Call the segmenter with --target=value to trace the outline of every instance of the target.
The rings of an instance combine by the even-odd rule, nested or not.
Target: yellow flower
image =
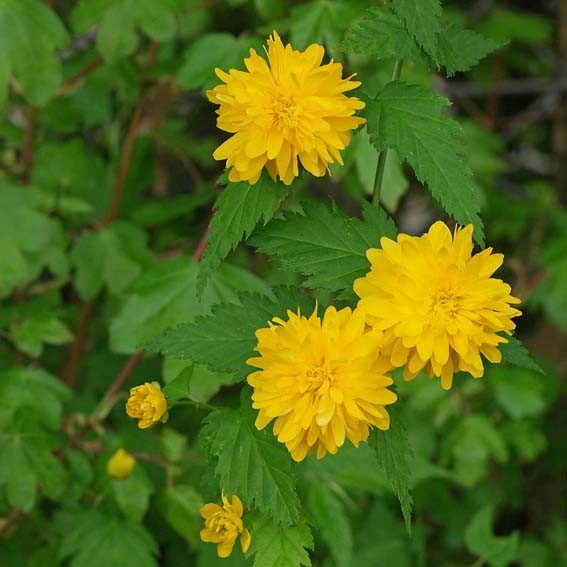
[[[256,183],[264,167],[275,181],[278,176],[287,186],[299,175],[298,159],[306,170],[317,176],[323,176],[332,162],[343,163],[340,153],[350,142],[350,131],[365,123],[364,119],[354,116],[355,111],[366,106],[359,99],[345,96],[344,92],[357,88],[361,84],[350,77],[342,79],[342,64],[332,62],[321,66],[324,53],[324,46],[313,44],[303,52],[292,49],[291,45],[284,46],[275,30],[267,42],[268,63],[252,49],[245,61],[247,71],[230,70],[228,74],[217,68],[215,72],[224,83],[206,92],[209,101],[219,105],[217,127],[233,135],[212,154],[216,160],[226,160],[227,167],[232,167],[228,179],[233,182],[244,180],[252,184]]]
[[[255,389],[252,398],[254,408],[259,410],[256,422],[257,429],[263,429],[271,420],[276,419],[273,430],[279,441],[285,444],[293,459],[299,462],[316,449],[318,459],[328,453],[335,454],[347,438],[356,446],[368,437],[372,425],[384,430],[389,428],[389,416],[384,406],[395,402],[397,396],[386,388],[393,383],[384,373],[389,364],[377,355],[379,334],[367,331],[363,313],[346,308],[338,311],[333,307],[328,307],[322,321],[315,312],[308,318],[288,311],[288,322],[276,317],[268,328],[259,329],[256,333],[260,357],[248,359],[247,364],[261,369],[248,376],[248,383]]]
[[[117,479],[123,479],[129,477],[136,462],[134,457],[124,449],[120,448],[112,456],[107,463],[107,471],[110,476]]]
[[[375,329],[384,332],[381,353],[396,367],[404,366],[404,379],[411,380],[423,369],[429,377],[440,376],[443,389],[451,388],[454,372],[464,371],[479,379],[485,373],[481,354],[492,363],[499,363],[502,357],[497,345],[508,340],[496,334],[503,331],[509,334],[516,326],[511,319],[522,313],[510,305],[521,303],[518,299],[510,295],[511,287],[499,279],[490,277],[503,263],[503,254],[493,254],[491,247],[473,256],[472,225],[456,230],[454,236],[443,222],[437,222],[421,237],[400,234],[395,242],[387,238],[381,238],[382,249],[371,249],[366,252],[371,265],[371,272],[354,282],[354,290],[360,298],[359,306],[367,313],[367,322]]]
[[[126,405],[126,412],[128,416],[139,420],[138,427],[142,429],[148,428],[154,423],[165,417],[167,412],[167,401],[157,382],[147,383],[148,382],[130,389],[130,396]]]
[[[240,542],[243,553],[247,552],[251,543],[251,536],[248,530],[244,526],[242,519],[243,515],[243,506],[241,500],[235,495],[232,496],[232,503],[227,499],[223,490],[222,497],[223,506],[213,503],[205,504],[200,510],[200,514],[205,520],[205,527],[201,530],[200,535],[202,541],[207,542],[216,543],[218,556],[221,558],[227,558],[232,552],[233,547],[239,535],[240,537]]]

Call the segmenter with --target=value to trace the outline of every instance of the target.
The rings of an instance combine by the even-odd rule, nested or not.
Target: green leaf
[[[163,428],[161,436],[162,453],[166,460],[176,463],[182,460],[187,449],[188,440],[186,435],[182,434],[171,428]]]
[[[201,434],[201,441],[210,454],[217,458],[215,473],[227,495],[237,494],[242,500],[247,510],[253,505],[282,524],[289,525],[299,518],[299,500],[295,490],[295,477],[293,471],[291,458],[284,446],[277,441],[271,432],[266,429],[258,431],[254,425],[255,413],[251,408],[244,407],[239,411],[227,409],[214,411],[206,419]]]
[[[8,502],[12,506],[27,512],[33,508],[36,498],[36,487],[38,483],[47,497],[55,500],[59,499],[65,492],[66,472],[60,462],[53,456],[52,451],[61,447],[62,443],[58,435],[48,432],[37,420],[23,412],[19,411],[8,425],[4,425],[0,431],[0,488],[3,488]]]
[[[198,299],[196,290],[197,264],[189,258],[181,257],[174,260],[162,263],[145,272],[132,288],[122,308],[112,321],[110,328],[111,347],[115,352],[130,354],[139,349],[141,345],[153,339],[167,328],[177,324],[191,321],[197,316],[209,312],[210,306],[217,303],[237,301],[238,292],[246,289],[266,294],[270,289],[255,276],[237,267],[225,264],[213,275],[204,291],[202,299]]]
[[[370,55],[378,59],[410,59],[416,61],[422,60],[421,51],[403,24],[391,10],[382,6],[375,6],[368,9],[362,17],[354,22],[350,27],[341,46],[346,51],[357,54]]]
[[[475,239],[482,244],[484,235],[481,221],[479,215],[478,191],[473,181],[471,170],[467,165],[463,155],[462,144],[459,139],[460,131],[459,124],[441,111],[450,104],[448,100],[423,87],[396,82],[387,84],[374,100],[367,101],[366,114],[371,141],[379,152],[386,147],[393,147],[401,158],[409,163],[415,171],[418,179],[428,187],[431,193],[461,225],[473,224]]]
[[[309,487],[309,492],[307,501],[309,509],[317,527],[320,531],[335,560],[337,567],[348,567],[353,564],[353,539],[348,517],[340,501],[327,485],[321,482],[312,482]]]
[[[500,349],[504,361],[510,364],[538,372],[545,375],[545,372],[541,367],[531,356],[527,350],[518,339],[514,337],[506,336],[508,342],[500,345]]]
[[[519,540],[519,535],[516,531],[508,536],[502,537],[494,536],[492,532],[492,524],[494,512],[494,508],[491,504],[478,511],[465,531],[465,541],[468,548],[472,553],[487,561],[491,567],[506,567],[516,559]]]
[[[52,312],[40,312],[13,322],[10,330],[12,338],[19,350],[33,357],[38,357],[42,355],[44,343],[59,345],[67,343],[73,339],[73,335],[69,328]]]
[[[352,284],[355,279],[364,275],[369,270],[369,263],[366,257],[367,248],[378,247],[381,236],[396,237],[395,225],[382,211],[365,204],[365,221],[349,218],[335,206],[330,208],[320,203],[312,203],[304,206],[305,214],[287,213],[283,220],[274,220],[265,228],[256,232],[250,241],[261,252],[277,256],[282,262],[285,268],[309,276],[304,285],[311,288],[345,292],[352,295]]]
[[[149,506],[150,496],[153,491],[153,485],[146,475],[140,463],[136,463],[132,472],[127,478],[121,479],[109,478],[110,488],[110,492],[119,509],[123,512],[126,517],[137,523],[141,522]]]
[[[148,235],[135,226],[119,220],[103,230],[84,233],[71,253],[71,259],[76,271],[75,286],[82,299],[87,300],[93,299],[105,285],[111,294],[116,295],[123,293],[153,260],[147,246]]]
[[[0,6],[0,50],[3,60],[0,66],[0,93],[6,92],[10,71],[18,82],[26,98],[35,106],[43,106],[51,97],[59,85],[62,77],[61,65],[55,49],[66,47],[68,43],[67,32],[55,12],[39,0],[3,0]]]
[[[273,522],[267,518],[260,517],[254,523],[251,531],[253,535],[250,553],[254,555],[254,567],[311,567],[311,562],[307,549],[313,549],[313,537],[307,524],[301,523],[291,527],[284,527]]]
[[[345,2],[340,0],[331,2],[327,0],[315,0],[293,8],[289,19],[290,25],[290,42],[295,49],[304,49],[313,43],[325,44],[332,53],[336,51],[336,47],[343,38],[348,25],[358,16],[361,4],[352,0]]]
[[[451,78],[458,70],[460,72],[469,70],[489,54],[505,45],[505,42],[501,42],[482,35],[470,29],[465,29],[457,23],[447,23],[438,35],[438,61],[446,70],[447,76]]]
[[[437,35],[441,28],[441,18],[442,10],[439,0],[393,0],[392,5],[394,12],[404,21],[406,28],[410,34],[423,49],[436,60],[437,53]]]
[[[184,63],[178,74],[179,84],[185,89],[212,88],[221,81],[215,76],[215,68],[219,67],[226,72],[233,68],[244,69],[243,59],[248,56],[251,47],[261,51],[261,42],[254,38],[247,37],[237,38],[227,33],[211,33],[203,35],[190,44],[184,55]]]
[[[372,436],[378,464],[387,477],[394,493],[399,500],[408,533],[411,533],[411,516],[413,504],[412,488],[413,484],[412,471],[414,456],[413,450],[400,412],[395,406],[389,409],[391,417],[391,424],[388,431],[374,430]]]
[[[157,567],[157,562],[155,557],[157,553],[157,545],[147,530],[140,525],[127,520],[117,518],[94,509],[80,509],[73,515],[73,519],[63,536],[60,551],[62,558],[69,558],[71,567],[95,567],[116,565],[122,567]]]
[[[207,246],[202,260],[198,282],[198,290],[202,290],[211,274],[228,254],[232,250],[237,246],[240,241],[249,237],[260,222],[265,225],[276,213],[282,201],[286,197],[288,190],[282,183],[275,183],[265,173],[258,182],[252,186],[245,182],[229,183],[223,190],[215,205],[215,212],[210,224],[210,233]]]
[[[46,427],[55,430],[59,429],[63,403],[70,398],[70,392],[63,384],[61,380],[42,369],[16,367],[0,373],[0,398],[3,402],[0,406],[0,430],[7,427],[17,413],[31,414]]]
[[[191,486],[179,484],[172,487],[163,489],[159,496],[158,505],[161,512],[164,517],[174,530],[191,544],[194,545],[199,541],[199,531],[202,526],[202,519],[199,512],[204,503],[200,495]]]
[[[241,381],[253,370],[245,364],[247,359],[254,355],[253,350],[257,342],[255,335],[256,330],[267,326],[269,321],[275,317],[284,317],[288,309],[296,311],[299,306],[304,314],[313,311],[314,301],[299,292],[284,289],[277,291],[277,300],[258,294],[243,294],[238,297],[240,304],[222,304],[213,308],[211,315],[197,318],[193,323],[181,325],[168,331],[160,337],[154,339],[145,345],[149,350],[176,358],[186,358],[205,365],[213,371],[232,373]]]

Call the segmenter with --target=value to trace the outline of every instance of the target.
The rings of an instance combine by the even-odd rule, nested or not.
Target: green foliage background
[[[140,567],[151,566],[361,567],[490,566],[558,567],[567,561],[565,518],[564,377],[567,367],[567,258],[565,73],[567,14],[563,2],[396,0],[381,3],[364,0],[0,0],[0,507],[0,566]],[[389,432],[377,432],[358,449],[345,445],[336,455],[295,465],[269,429],[256,431],[245,378],[256,329],[289,307],[353,303],[352,280],[368,270],[364,250],[398,231],[420,234],[437,218],[475,225],[476,240],[507,254],[502,274],[524,303],[517,334],[536,361],[514,340],[505,350],[505,364],[489,367],[482,381],[458,375],[450,393],[423,376],[408,384],[395,375],[399,397]],[[213,68],[241,68],[250,47],[258,49],[274,28],[299,50],[316,41],[361,80],[367,123],[344,152],[345,164],[323,180],[304,175],[289,189],[264,177],[254,186],[227,183],[211,153],[224,136],[215,129],[215,114],[202,93],[217,83]],[[253,543],[246,559],[238,548],[228,560],[217,559],[214,546],[199,542],[201,504],[219,499],[220,487],[243,498]],[[169,423],[142,432],[123,412],[127,387],[156,379],[162,383],[171,407]],[[112,480],[105,471],[108,458],[120,446],[137,456],[137,464],[128,480]],[[379,150],[384,160],[381,209],[370,205]]]

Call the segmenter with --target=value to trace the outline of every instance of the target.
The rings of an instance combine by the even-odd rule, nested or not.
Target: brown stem
[[[193,260],[197,262],[201,261],[205,251],[208,243],[208,239],[210,232],[210,227],[207,227],[197,246],[193,255]]]
[[[54,95],[59,97],[71,94],[84,78],[104,64],[104,60],[100,57],[98,57],[90,63],[84,68],[79,71],[64,82],[60,86]]]
[[[17,509],[13,509],[8,515],[7,517],[3,519],[0,523],[0,538],[3,538],[8,532],[12,526],[16,524],[23,514],[21,510]]]
[[[128,380],[135,369],[143,357],[144,351],[141,350],[131,355],[111,386],[109,388],[104,397],[106,398],[110,398],[116,395],[122,388]]]
[[[63,381],[69,388],[74,388],[76,384],[76,380],[80,367],[80,363],[88,333],[88,328],[92,315],[94,305],[94,301],[84,302],[82,307],[78,325],[74,339],[69,348],[67,359],[62,375]]]
[[[21,185],[28,185],[32,164],[33,166],[33,150],[36,119],[36,115],[37,111],[35,107],[30,105],[27,110],[26,117],[26,125],[24,135],[22,151],[22,168]]]

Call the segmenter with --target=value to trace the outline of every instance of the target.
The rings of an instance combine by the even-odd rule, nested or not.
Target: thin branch
[[[9,532],[10,528],[14,526],[19,520],[23,514],[22,510],[17,509],[13,509],[8,515],[7,517],[0,521],[0,538],[2,538]]]
[[[205,230],[194,252],[193,256],[193,260],[197,263],[201,261],[207,246],[208,242],[208,238],[211,230],[209,225]]]
[[[74,388],[76,384],[76,380],[80,367],[80,363],[88,333],[88,329],[92,315],[94,305],[94,301],[84,302],[82,307],[77,328],[74,339],[69,348],[66,363],[62,375],[64,383],[70,388]]]
[[[36,117],[37,110],[34,106],[30,105],[27,110],[26,117],[26,124],[23,141],[22,154],[22,168],[21,185],[28,185],[31,170],[33,163],[33,157]]]
[[[61,84],[55,94],[56,97],[66,96],[72,93],[82,81],[82,80],[104,64],[102,57],[98,57],[90,63],[84,68],[79,71]]]

